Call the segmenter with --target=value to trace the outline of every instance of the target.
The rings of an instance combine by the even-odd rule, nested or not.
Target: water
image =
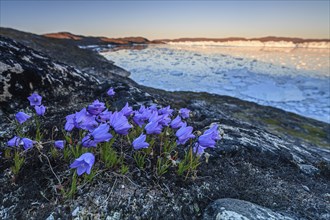
[[[139,84],[171,91],[201,91],[223,95],[227,95],[269,106],[273,106],[308,117],[330,123],[330,72],[329,49],[279,48],[241,47],[198,46],[172,45],[151,45],[144,48],[102,51],[101,54],[118,65],[131,72],[131,78]]]

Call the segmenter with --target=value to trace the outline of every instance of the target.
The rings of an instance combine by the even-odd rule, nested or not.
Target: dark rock
[[[293,220],[294,218],[275,212],[267,208],[246,201],[234,199],[226,198],[217,200],[208,206],[203,216],[203,220],[279,220],[277,219],[286,220]]]
[[[72,97],[74,100],[77,95],[83,95],[82,91],[90,85],[95,85],[99,84],[98,80],[94,77],[87,75],[72,67],[62,63],[55,62],[43,54],[26,47],[12,40],[0,36],[0,72],[1,76],[0,81],[0,102],[1,104],[15,100],[25,100],[29,94],[35,91],[39,92],[43,95],[53,99],[55,98]]]
[[[304,173],[308,175],[315,175],[320,173],[320,170],[312,165],[300,164],[298,164],[300,170]]]
[[[50,58],[55,61],[67,64],[76,68],[85,73],[92,74],[109,78],[113,78],[113,75],[118,75],[126,77],[129,75],[129,72],[115,65],[94,51],[79,48],[75,41],[69,41],[58,39],[54,39],[30,33],[18,31],[10,28],[6,28],[0,27],[0,35],[10,38],[26,46],[45,54]]]

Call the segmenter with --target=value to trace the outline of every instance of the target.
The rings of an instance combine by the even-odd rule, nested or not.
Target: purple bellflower
[[[167,107],[162,108],[158,110],[158,113],[161,114],[165,114],[172,115],[172,113],[174,110],[169,107],[171,106],[167,106]]]
[[[145,136],[142,132],[142,134],[134,140],[132,144],[134,149],[137,150],[144,148],[148,148],[149,144],[150,143],[145,142],[146,138],[146,134]]]
[[[179,115],[174,119],[173,119],[170,125],[173,129],[176,129],[180,128],[183,124],[182,120],[181,122],[181,118]]]
[[[122,109],[120,112],[125,116],[128,117],[133,113],[133,111],[132,107],[129,106],[127,102],[126,104]]]
[[[204,147],[200,145],[199,145],[197,142],[193,148],[193,152],[198,156],[201,156],[204,152],[206,148],[207,147]]]
[[[88,152],[83,154],[73,162],[70,166],[71,169],[76,168],[78,176],[82,175],[84,173],[90,174],[92,167],[95,161],[95,156],[91,153]]]
[[[85,109],[87,108],[83,108],[79,113],[78,111],[75,115],[74,122],[75,127],[90,131],[93,131],[98,125],[97,121],[95,120],[96,116],[90,113]]]
[[[105,103],[101,102],[98,101],[100,100],[95,100],[92,104],[87,107],[87,111],[91,114],[93,115],[97,115],[101,113],[102,111],[106,109]]]
[[[57,140],[56,142],[55,140],[54,146],[57,148],[62,150],[63,148],[64,150],[65,142],[64,140]]]
[[[110,96],[114,96],[115,94],[115,92],[113,88],[111,87],[107,92],[108,95]]]
[[[156,104],[152,104],[154,105],[151,105],[148,109],[152,111],[157,111],[157,107]]]
[[[15,116],[18,122],[21,124],[23,123],[30,118],[32,117],[28,115],[23,112],[18,112]]]
[[[75,126],[75,114],[69,114],[71,115],[67,115],[66,118],[65,130],[67,131],[71,131]]]
[[[169,114],[164,114],[160,116],[159,124],[163,126],[167,126],[165,127],[169,126],[169,124],[171,121],[171,117],[170,119]]]
[[[42,97],[36,93],[33,93],[32,95],[28,97],[29,102],[30,100],[30,105],[33,106],[37,106],[41,105]]]
[[[32,148],[34,143],[36,142],[31,140],[32,139],[24,138],[20,138],[16,136],[14,137],[7,142],[8,146],[12,146],[10,147],[16,146],[23,145],[23,148],[26,150]]]
[[[109,141],[112,137],[112,136],[109,132],[110,126],[107,124],[102,124],[92,132],[91,133],[86,135],[82,140],[82,145],[85,147],[96,147],[97,144],[101,142],[105,142]]]
[[[162,115],[158,115],[158,112],[156,111],[152,111],[152,113],[150,115],[148,121],[149,119],[149,122],[155,121],[158,122],[161,120],[162,120]]]
[[[205,148],[208,147],[214,148],[217,140],[220,140],[220,136],[218,130],[218,125],[214,125],[209,129],[204,132],[204,134],[199,137],[198,140],[199,145],[205,147]]]
[[[35,110],[37,114],[37,115],[42,116],[45,114],[46,108],[44,105],[39,105],[41,106],[35,106]]]
[[[20,140],[22,139],[16,136],[15,136],[7,142],[7,145],[12,147],[15,146],[17,147],[18,146],[24,143]]]
[[[144,108],[146,107],[142,105],[139,110],[134,112],[134,114],[133,121],[140,127],[142,127],[145,123],[146,120],[149,119],[152,113],[152,111],[148,109]]]
[[[99,122],[104,122],[102,123],[109,121],[111,117],[112,113],[110,110],[109,112],[106,108],[106,110],[102,112],[97,116],[95,120]]]
[[[32,148],[34,143],[36,142],[34,141],[33,141],[30,139],[26,138],[22,138],[23,146],[24,149],[26,150]]]
[[[156,121],[152,121],[148,123],[145,127],[146,133],[149,134],[160,134],[162,131],[162,126]]]
[[[110,120],[110,124],[118,134],[127,135],[129,133],[129,129],[133,127],[128,123],[128,119],[122,114],[124,113],[119,112],[115,112],[111,115]]]
[[[192,132],[193,128],[190,126],[187,127],[187,125],[185,122],[181,127],[176,133],[177,139],[178,137],[177,143],[180,144],[184,144],[190,139],[195,137],[196,136],[192,134]]]
[[[179,111],[179,113],[183,119],[189,118],[189,116],[190,110],[186,108],[181,108]]]

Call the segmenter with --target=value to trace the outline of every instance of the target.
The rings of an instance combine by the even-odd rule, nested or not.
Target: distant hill
[[[78,44],[81,46],[92,45],[96,45],[111,44],[117,45],[138,44],[146,44],[153,43],[148,40],[148,39],[141,37],[130,37],[118,38],[98,37],[97,37],[77,35],[67,32],[57,32],[59,33],[54,33],[44,34],[43,36],[50,38],[59,39],[69,40],[73,40]]]

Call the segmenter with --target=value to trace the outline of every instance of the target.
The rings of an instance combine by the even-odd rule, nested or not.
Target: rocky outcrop
[[[98,80],[94,77],[81,72],[74,68],[65,64],[53,61],[45,55],[19,44],[12,40],[0,36],[0,72],[1,76],[0,83],[1,92],[0,97],[0,103],[8,102],[14,99],[22,99],[26,98],[26,95],[39,90],[46,96],[53,98],[59,96],[70,96],[68,95],[73,94],[89,85],[94,85],[98,84]]]
[[[130,73],[125,70],[116,66],[112,63],[94,51],[89,50],[85,50],[78,47],[75,40],[65,39],[58,39],[50,38],[30,33],[18,31],[13,29],[0,27],[0,35],[10,38],[24,45],[42,53],[46,55],[53,60],[59,62],[69,65],[76,68],[85,73],[110,78],[116,75],[127,77]]]
[[[214,122],[219,122],[223,135],[215,149],[206,151],[210,154],[207,164],[204,157],[196,178],[186,181],[169,172],[162,178],[156,178],[136,169],[123,176],[110,172],[98,176],[96,181],[79,189],[74,201],[59,201],[54,193],[54,184],[57,180],[50,171],[47,163],[42,163],[38,157],[29,157],[27,163],[15,184],[8,184],[11,180],[8,175],[9,162],[0,160],[0,219],[37,219],[66,219],[88,216],[92,218],[151,219],[198,219],[215,216],[225,217],[234,212],[244,217],[253,219],[255,212],[278,216],[282,214],[293,219],[325,219],[330,213],[329,191],[330,185],[330,161],[328,124],[305,118],[273,108],[259,105],[234,98],[204,93],[180,92],[167,92],[138,85],[130,79],[115,75],[108,78],[103,75],[95,76],[51,59],[44,54],[31,49],[7,38],[0,38],[1,97],[2,101],[0,110],[1,122],[0,141],[0,152],[5,146],[5,141],[12,136],[11,118],[16,111],[26,106],[27,101],[26,97],[33,91],[37,91],[44,96],[43,101],[48,108],[45,122],[58,128],[63,127],[64,116],[79,110],[97,98],[103,99],[107,88],[112,86],[117,93],[111,104],[113,109],[121,109],[127,101],[136,108],[141,104],[149,105],[154,104],[176,108],[186,107],[192,110],[193,115],[189,122],[196,130],[202,130]],[[56,161],[50,161],[59,177],[67,171],[68,165]],[[220,206],[220,211],[213,215],[208,207]],[[247,201],[227,200],[211,204],[220,198],[231,198]],[[244,207],[253,207],[251,212],[244,211]],[[33,38],[25,44],[34,44]]]
[[[207,208],[204,213],[203,220],[234,220],[238,219],[243,220],[279,220],[277,219],[286,220],[293,220],[293,218],[284,215],[279,213],[273,212],[272,210],[256,205],[252,203],[240,200],[234,199],[219,199],[214,202],[209,206]]]

